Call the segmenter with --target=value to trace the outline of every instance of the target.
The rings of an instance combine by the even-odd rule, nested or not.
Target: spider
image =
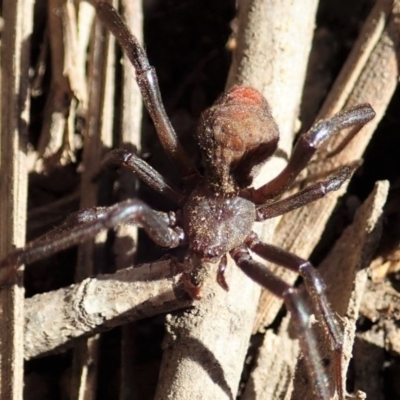
[[[110,3],[98,2],[96,6],[97,15],[115,36],[136,70],[136,78],[146,107],[153,121],[163,148],[181,172],[187,188],[181,192],[137,155],[121,149],[111,151],[104,160],[104,166],[115,164],[126,167],[153,189],[173,201],[182,209],[178,212],[162,213],[153,210],[139,199],[130,199],[108,207],[97,207],[81,211],[69,218],[62,229],[51,235],[31,242],[24,247],[15,250],[0,262],[0,286],[9,283],[19,266],[38,260],[95,236],[98,232],[125,223],[139,224],[155,243],[165,248],[173,248],[183,245],[187,246],[186,264],[183,279],[188,292],[195,299],[200,298],[201,289],[192,283],[190,269],[197,265],[197,261],[218,263],[217,281],[224,291],[229,289],[224,276],[228,253],[243,272],[259,284],[284,300],[297,328],[300,344],[309,372],[314,381],[316,396],[325,400],[330,398],[316,341],[309,327],[311,314],[300,292],[277,277],[263,264],[253,259],[251,252],[268,261],[297,272],[303,277],[308,294],[312,301],[313,312],[326,328],[337,360],[340,355],[342,344],[342,333],[325,295],[323,282],[310,262],[275,246],[261,242],[252,229],[253,223],[276,217],[303,206],[325,196],[328,192],[336,190],[351,176],[355,166],[342,166],[327,178],[283,199],[281,195],[290,187],[324,141],[342,129],[352,128],[353,134],[376,115],[370,104],[362,104],[317,123],[299,138],[287,165],[275,178],[257,189],[250,187],[261,166],[276,152],[279,138],[278,128],[272,116],[268,102],[256,89],[244,86],[235,86],[221,95],[214,105],[202,114],[195,137],[199,144],[204,170],[202,175],[194,168],[180,143],[164,110],[155,72],[149,63],[146,53]],[[336,364],[336,385],[340,399],[345,397],[341,384],[340,362]]]

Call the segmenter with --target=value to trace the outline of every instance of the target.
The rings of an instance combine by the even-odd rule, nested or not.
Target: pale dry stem
[[[25,229],[27,198],[27,179],[26,140],[29,122],[29,112],[30,100],[28,72],[29,68],[30,42],[33,26],[33,2],[29,0],[17,1],[7,3],[3,10],[3,17],[6,22],[2,32],[1,55],[1,134],[0,147],[1,182],[0,223],[1,228],[0,243],[0,257],[3,257],[14,248],[25,244]],[[21,284],[22,278],[19,274],[9,287],[0,291],[0,399],[21,400],[23,395],[23,328],[24,316],[23,312],[24,292]]]
[[[104,179],[100,179],[94,182],[93,177],[98,173],[103,158],[106,151],[112,148],[112,139],[114,112],[114,92],[115,66],[114,47],[115,39],[99,21],[95,20],[92,30],[92,39],[90,45],[88,91],[88,105],[86,118],[86,127],[84,131],[83,170],[81,178],[81,190],[80,205],[81,209],[97,206],[99,200],[103,201],[111,195],[107,191],[107,186]],[[81,340],[74,348],[71,375],[71,397],[80,400],[88,400],[96,398],[98,368],[99,362],[99,337],[93,337],[88,339]],[[105,269],[107,232],[102,232],[93,239],[79,246],[77,266],[75,272],[75,279],[79,281]]]
[[[333,112],[365,102],[371,103],[377,114],[373,122],[367,125],[337,157],[332,158],[330,162],[318,162],[312,165],[310,176],[322,176],[339,165],[346,164],[361,157],[378,123],[383,116],[397,84],[398,72],[399,39],[397,22],[398,2],[394,4],[393,13],[387,2],[379,2],[372,11],[358,40],[338,80],[332,89],[332,93],[323,107],[324,113]],[[331,194],[326,198],[283,217],[278,227],[274,243],[302,257],[307,258],[319,240],[337,200],[344,192],[344,188],[339,191]],[[280,301],[267,292],[263,292],[261,300],[255,330],[259,330],[271,323],[281,305]],[[263,380],[263,387],[279,387],[280,382],[271,377]],[[286,281],[293,282],[297,275],[284,271],[279,273]],[[259,381],[258,375],[264,369],[260,364],[253,373],[253,379]],[[268,358],[273,359],[281,355],[272,350]],[[343,98],[341,91],[345,86],[347,97]],[[270,343],[266,342],[263,346],[271,347]],[[336,143],[341,140],[336,137]],[[293,375],[293,368],[289,373]],[[373,37],[373,46],[371,42]]]

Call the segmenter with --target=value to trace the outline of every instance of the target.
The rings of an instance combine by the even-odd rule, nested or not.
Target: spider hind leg
[[[297,332],[302,352],[310,375],[315,380],[315,387],[321,399],[326,400],[331,398],[328,377],[323,368],[324,363],[321,356],[315,335],[310,327],[312,312],[309,308],[302,292],[291,286],[275,275],[263,264],[254,260],[249,253],[249,248],[258,255],[267,260],[299,273],[304,279],[307,291],[311,298],[313,310],[318,320],[323,321],[323,325],[327,328],[330,344],[335,353],[335,383],[340,399],[343,399],[344,390],[342,386],[341,358],[343,341],[342,333],[338,327],[338,323],[332,311],[326,298],[324,285],[318,273],[309,262],[279,248],[259,241],[255,233],[252,233],[242,246],[233,249],[230,253],[237,265],[242,269],[245,274],[278,297],[284,300],[286,306],[291,313]]]

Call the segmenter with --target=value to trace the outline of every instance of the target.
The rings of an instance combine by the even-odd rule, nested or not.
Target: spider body
[[[265,98],[254,88],[243,86],[235,86],[221,96],[214,104],[202,114],[196,136],[202,157],[205,174],[200,183],[189,196],[183,208],[183,224],[189,245],[189,251],[201,260],[215,262],[235,247],[241,244],[250,233],[255,219],[256,208],[254,204],[240,195],[241,190],[249,185],[260,167],[276,150],[279,137],[277,127],[271,115],[270,108]]]
[[[235,86],[221,96],[212,107],[203,113],[195,138],[198,140],[204,167],[204,176],[198,173],[187,156],[164,110],[154,69],[150,66],[146,53],[110,4],[99,1],[96,5],[97,15],[115,36],[135,68],[137,81],[145,104],[154,123],[161,143],[171,160],[180,169],[184,182],[197,183],[182,193],[137,155],[121,149],[111,151],[104,160],[104,165],[116,164],[130,170],[149,186],[182,207],[182,214],[156,212],[139,199],[130,199],[109,207],[100,207],[81,211],[52,234],[29,243],[24,247],[12,252],[0,262],[0,286],[7,284],[19,266],[35,261],[91,238],[101,231],[125,223],[135,223],[141,226],[155,243],[163,247],[172,248],[188,243],[189,258],[207,262],[219,262],[217,280],[224,289],[228,288],[223,277],[228,253],[243,272],[262,286],[284,300],[297,328],[300,344],[318,399],[328,400],[331,396],[316,341],[309,327],[311,314],[315,313],[328,335],[337,360],[341,357],[342,335],[339,324],[325,296],[324,285],[318,273],[308,261],[269,244],[261,242],[252,230],[254,221],[263,221],[286,213],[325,196],[328,192],[338,189],[351,175],[355,166],[344,166],[333,172],[327,179],[312,185],[289,197],[281,198],[285,191],[307,165],[314,153],[325,140],[342,129],[351,128],[353,134],[376,115],[369,104],[362,104],[316,124],[299,138],[287,165],[275,178],[256,189],[250,186],[261,166],[276,150],[279,138],[278,129],[272,117],[267,100],[255,89],[243,86]],[[309,310],[302,293],[274,275],[265,265],[253,259],[251,251],[264,259],[299,273],[303,279],[314,310]],[[345,399],[341,378],[341,364],[336,365],[335,383],[340,399]]]
[[[195,255],[201,260],[215,262],[232,249],[242,243],[251,232],[255,217],[256,210],[254,204],[248,200],[237,196],[224,196],[221,192],[216,192],[209,188],[207,184],[203,183],[193,190],[183,208],[183,226],[189,245],[189,251]]]

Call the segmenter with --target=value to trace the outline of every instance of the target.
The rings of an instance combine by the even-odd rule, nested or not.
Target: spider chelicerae
[[[98,232],[125,223],[135,223],[141,226],[155,243],[165,248],[173,248],[183,245],[187,246],[186,264],[183,279],[188,292],[194,298],[200,298],[201,289],[192,283],[190,267],[198,264],[196,260],[218,263],[217,281],[223,289],[229,290],[224,277],[228,254],[248,276],[283,300],[291,313],[298,330],[301,348],[310,373],[313,377],[318,398],[330,399],[316,341],[309,327],[310,313],[300,292],[272,274],[265,265],[252,258],[251,251],[264,259],[299,273],[303,277],[307,291],[312,300],[313,312],[326,328],[336,355],[336,384],[340,399],[345,395],[341,385],[340,356],[342,345],[342,332],[324,294],[324,285],[318,273],[308,261],[269,244],[261,242],[252,230],[253,223],[273,218],[303,206],[324,196],[329,192],[338,189],[352,174],[355,166],[343,166],[327,178],[283,199],[281,195],[290,187],[323,142],[338,131],[347,128],[357,131],[376,115],[370,105],[363,104],[319,122],[299,138],[287,165],[275,178],[257,189],[250,187],[260,168],[277,149],[279,134],[267,101],[256,89],[244,86],[235,86],[221,95],[214,105],[203,113],[195,137],[200,147],[204,169],[203,176],[195,169],[181,145],[164,110],[154,69],[150,65],[146,54],[112,6],[104,2],[97,2],[96,7],[98,16],[115,36],[136,70],[136,78],[146,107],[153,121],[162,145],[172,161],[180,170],[187,187],[183,192],[176,188],[137,155],[121,149],[111,151],[104,160],[104,165],[115,164],[126,167],[152,188],[179,205],[182,211],[167,214],[154,211],[138,199],[130,199],[107,208],[101,207],[81,211],[67,222],[68,229],[51,236],[28,243],[25,247],[15,250],[0,262],[0,285],[6,285],[19,266],[35,261],[95,236]]]

